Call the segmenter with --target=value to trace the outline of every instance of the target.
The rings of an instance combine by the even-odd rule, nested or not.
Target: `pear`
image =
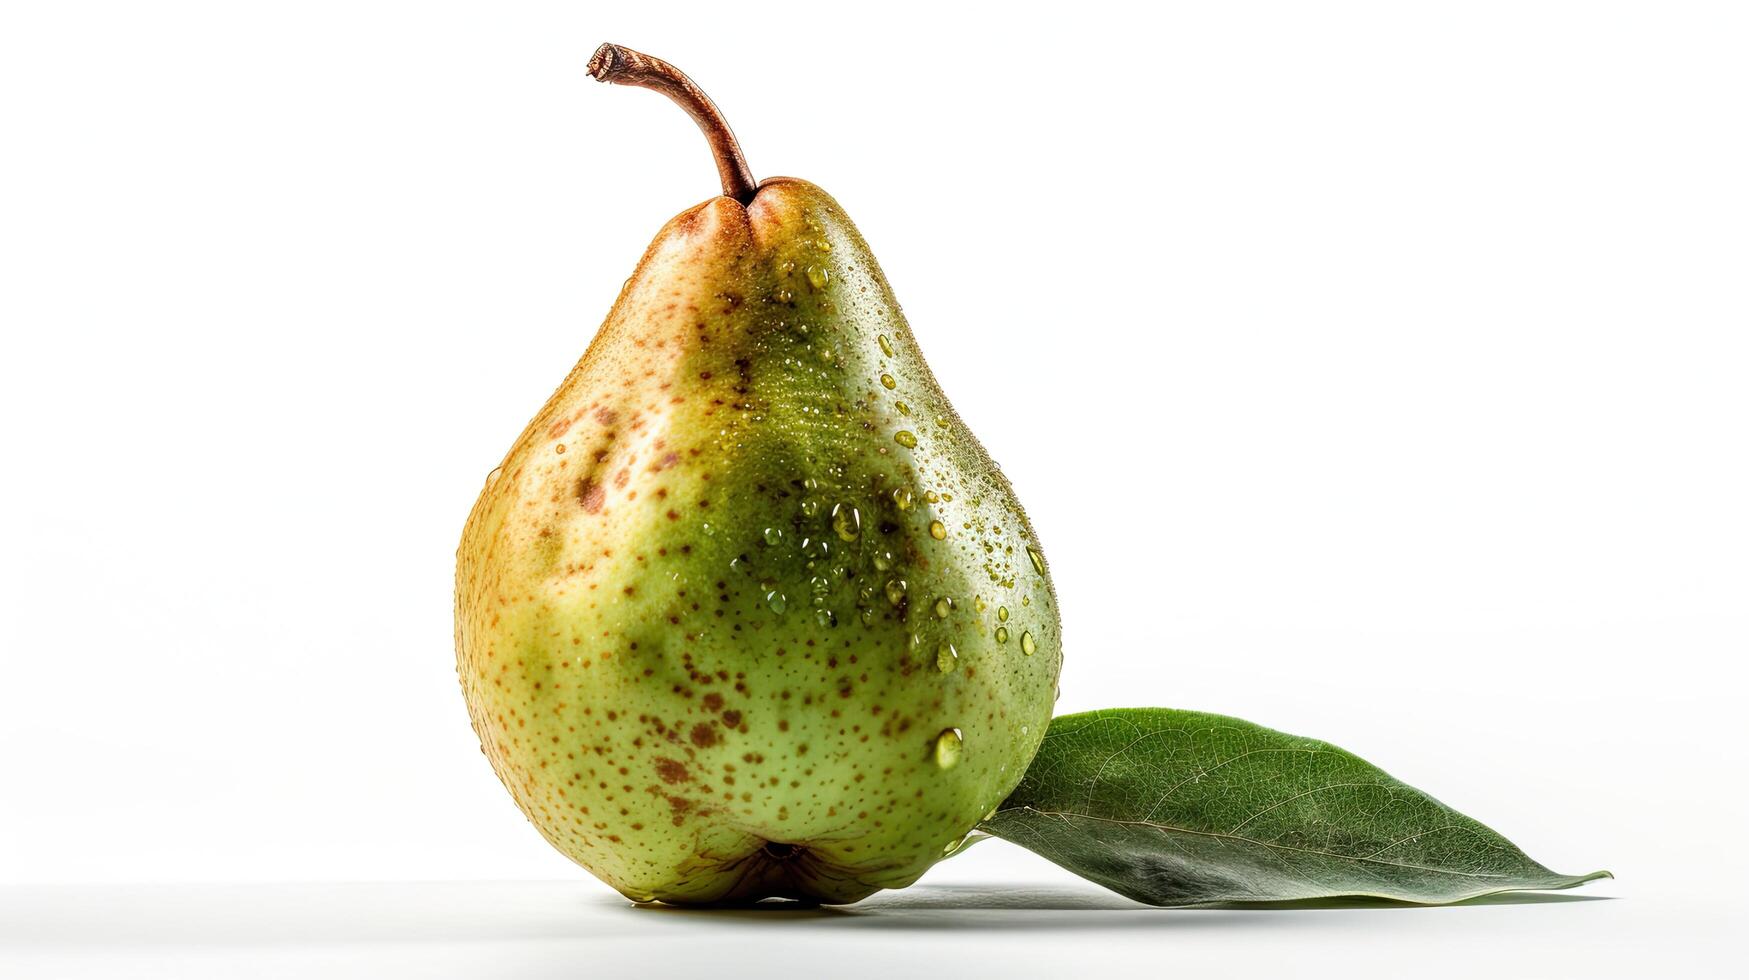
[[[837,203],[816,185],[787,177],[756,183],[717,108],[673,66],[622,47],[603,45],[588,67],[596,79],[659,90],[693,114],[710,142],[725,192],[675,216],[653,240],[583,357],[487,480],[458,547],[456,630],[459,674],[481,748],[527,818],[557,849],[636,902],[735,903],[774,897],[840,904],[911,883],[958,844],[1016,786],[1050,722],[1060,664],[1058,606],[1036,536],[1005,478],[944,397],[867,245]]]

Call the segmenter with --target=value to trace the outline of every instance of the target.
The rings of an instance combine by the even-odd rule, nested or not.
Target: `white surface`
[[[845,909],[804,910],[792,907],[706,912],[634,906],[595,885],[558,882],[64,886],[0,892],[0,967],[25,977],[445,977],[712,976],[716,977],[1129,976],[1162,972],[1204,978],[1320,975],[1450,977],[1700,977],[1740,975],[1740,949],[1724,932],[1736,915],[1730,906],[1682,898],[1614,901],[1561,895],[1449,908],[1149,909],[1073,881],[992,883],[988,868],[977,882],[922,884]]]
[[[1003,957],[1018,963],[1326,962],[1352,975],[1520,961],[1523,975],[1557,975],[1564,956],[1631,975],[1632,957],[1703,957],[1746,862],[1724,832],[1749,822],[1740,700],[1749,645],[1749,292],[1749,135],[1741,124],[1749,14],[1741,5],[1596,3],[1063,5],[1062,9],[698,5],[336,2],[6,4],[0,11],[0,419],[5,418],[0,563],[0,884],[70,890],[6,893],[5,945],[43,967],[85,941],[119,973],[260,960],[290,973],[333,962],[404,962],[450,973],[501,954],[539,974],[625,955],[660,965],[731,949],[825,949],[838,966]],[[450,580],[453,546],[481,479],[576,358],[648,240],[669,216],[714,192],[714,173],[691,123],[653,94],[597,86],[581,66],[604,39],[644,48],[688,69],[726,109],[759,175],[802,175],[833,191],[873,244],[947,393],[1017,486],[1050,554],[1068,631],[1061,711],[1148,702],[1214,710],[1339,743],[1499,829],[1556,869],[1614,868],[1613,901],[1445,910],[1161,914],[1048,908],[1075,879],[998,842],[927,878],[975,890],[1026,882],[1015,911],[955,907],[957,890],[841,916],[745,919],[626,911],[596,885],[290,887],[269,882],[539,879],[578,874],[527,829],[478,754],[451,671]],[[153,883],[238,882],[237,891]]]

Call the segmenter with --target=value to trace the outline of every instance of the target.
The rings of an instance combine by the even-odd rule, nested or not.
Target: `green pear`
[[[694,904],[785,898],[840,904],[914,882],[1015,788],[1050,720],[1061,659],[1057,603],[1036,536],[1005,478],[944,397],[867,245],[833,198],[807,181],[774,177],[756,185],[716,107],[671,65],[609,44],[590,61],[592,76],[665,93],[698,119],[715,153],[725,192],[672,218],[648,248],[586,353],[489,477],[467,523],[458,552],[456,626],[459,676],[483,751],[525,815],[555,847],[633,900]]]

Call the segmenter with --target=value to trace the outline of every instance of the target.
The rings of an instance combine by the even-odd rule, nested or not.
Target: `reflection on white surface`
[[[1138,905],[1088,885],[922,885],[844,908],[811,908],[785,903],[735,910],[694,910],[632,905],[587,881],[528,882],[326,883],[16,887],[0,889],[0,975],[25,977],[174,976],[576,977],[708,971],[716,977],[802,975],[894,977],[941,971],[996,970],[1015,977],[1078,970],[1195,969],[1197,977],[1241,976],[1281,970],[1356,974],[1365,963],[1414,963],[1419,975],[1461,975],[1473,971],[1479,950],[1517,976],[1585,971],[1603,977],[1685,961],[1703,970],[1714,955],[1700,938],[1703,918],[1671,916],[1668,935],[1695,934],[1658,948],[1627,935],[1621,915],[1635,903],[1574,896],[1535,896],[1438,909],[1335,903],[1275,909],[1158,910]]]
[[[1108,928],[1122,923],[1154,928],[1191,922],[1091,887],[1059,886],[1033,888],[922,885],[877,896],[853,907],[816,907],[776,901],[748,908],[707,910],[634,905],[587,882],[516,882],[198,884],[115,886],[39,886],[0,891],[0,941],[16,948],[89,950],[107,947],[285,945],[332,943],[374,943],[561,941],[601,937],[661,936],[719,928],[772,928],[810,932],[887,928],[999,927],[1013,925],[1036,929],[1074,925]],[[1220,916],[1199,912],[1193,917],[1207,925]]]
[[[258,946],[334,943],[504,942],[660,935],[704,929],[778,929],[808,933],[878,929],[1179,929],[1234,926],[1275,929],[1316,925],[1315,916],[1264,916],[1263,912],[1418,910],[1410,906],[1366,902],[1289,905],[1270,908],[1154,909],[1091,886],[987,887],[963,884],[925,885],[881,894],[854,906],[816,907],[788,902],[769,902],[746,908],[698,909],[635,905],[585,882],[503,882],[198,884],[111,886],[30,886],[0,891],[0,942],[15,949],[92,949],[183,945]],[[1508,904],[1551,904],[1593,901],[1589,896],[1530,895],[1501,897],[1461,908]],[[1417,911],[1450,915],[1462,909]]]

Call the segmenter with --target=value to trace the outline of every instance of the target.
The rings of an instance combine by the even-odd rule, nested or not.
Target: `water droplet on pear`
[[[963,736],[958,728],[948,728],[939,733],[936,739],[934,753],[935,760],[938,767],[944,770],[953,768],[959,762],[963,747]]]

